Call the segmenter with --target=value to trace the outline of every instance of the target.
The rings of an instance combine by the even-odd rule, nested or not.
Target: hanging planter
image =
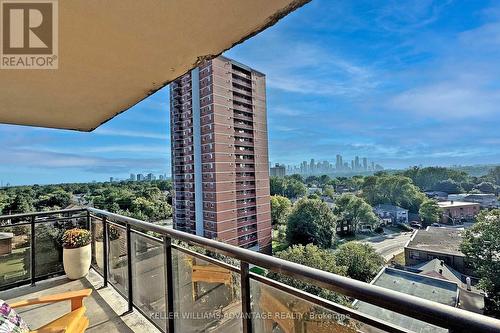
[[[65,272],[68,278],[72,280],[79,279],[87,275],[90,268],[91,260],[91,235],[88,230],[80,229],[70,229],[65,232],[62,239],[63,243],[63,264]]]

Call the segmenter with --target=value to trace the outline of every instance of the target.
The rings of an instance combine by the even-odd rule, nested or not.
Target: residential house
[[[389,224],[393,224],[408,223],[408,210],[394,205],[386,204],[379,204],[372,208],[375,214],[380,217],[383,223]]]

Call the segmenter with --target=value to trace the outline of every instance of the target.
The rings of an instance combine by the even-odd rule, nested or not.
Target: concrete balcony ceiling
[[[58,1],[58,69],[0,69],[0,123],[90,131],[134,105],[205,60],[214,57],[268,27],[309,0],[262,0],[242,1],[226,0],[208,1],[186,0],[149,0],[145,1],[125,0],[91,1],[87,0]]]

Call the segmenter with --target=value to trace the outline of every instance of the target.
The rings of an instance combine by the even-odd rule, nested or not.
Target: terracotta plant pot
[[[89,244],[79,248],[69,249],[63,248],[63,263],[64,269],[66,274],[69,279],[74,280],[84,277],[88,274],[90,268],[91,260],[91,245]]]

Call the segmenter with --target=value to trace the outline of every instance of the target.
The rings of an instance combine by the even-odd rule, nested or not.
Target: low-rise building
[[[428,276],[421,275],[407,271],[388,267],[384,267],[370,284],[388,289],[429,300],[457,308],[459,297],[459,289],[456,283]],[[407,329],[412,332],[448,332],[448,330],[437,326],[431,325],[422,321],[405,316],[389,310],[364,302],[355,301],[352,306],[360,312]]]
[[[463,229],[436,227],[429,227],[424,230],[416,230],[404,248],[405,260],[405,266],[412,266],[435,259],[439,259],[449,266],[462,273],[467,273],[464,262],[465,256],[460,250],[460,246],[462,239]]]
[[[473,222],[474,218],[479,212],[480,208],[480,204],[478,203],[459,201],[444,201],[440,202],[437,202],[442,211],[441,216],[441,222],[444,224],[460,224],[466,222]]]
[[[438,201],[446,201],[448,198],[448,194],[447,192],[439,191],[428,191],[424,192],[428,198],[434,199]]]
[[[379,204],[373,207],[374,212],[381,220],[387,224],[391,224],[408,223],[408,210],[394,205],[386,204]]]
[[[457,201],[479,203],[481,208],[496,208],[500,207],[500,204],[495,194],[450,194],[447,199],[450,201]]]
[[[405,269],[418,274],[432,277],[447,280],[456,283],[459,288],[459,307],[462,309],[473,312],[483,314],[485,305],[484,300],[484,292],[483,292],[475,287],[479,280],[479,279],[460,273],[439,259],[434,259],[430,261],[421,263],[414,266],[403,268]]]

